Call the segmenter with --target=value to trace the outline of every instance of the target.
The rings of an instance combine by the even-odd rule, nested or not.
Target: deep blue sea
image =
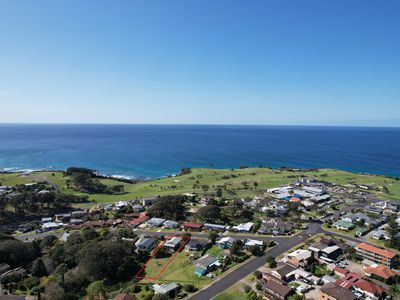
[[[82,166],[95,169],[106,175],[119,175],[133,177],[160,177],[177,173],[181,167],[200,167],[235,168],[242,165],[255,166],[263,165],[277,168],[283,166],[306,168],[335,168],[353,171],[400,176],[400,128],[323,127],[285,126],[245,126],[181,125],[27,125],[1,124],[0,129],[0,170],[43,169],[64,169],[70,166]]]

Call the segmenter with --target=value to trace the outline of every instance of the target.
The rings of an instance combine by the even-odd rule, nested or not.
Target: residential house
[[[223,225],[217,224],[205,223],[203,227],[207,230],[218,231],[222,232],[225,231],[226,227],[227,226]]]
[[[42,224],[42,228],[44,231],[48,231],[58,229],[63,227],[65,225],[62,223],[49,222],[47,223]]]
[[[286,222],[280,219],[276,219],[263,220],[259,230],[258,229],[258,233],[263,234],[283,235],[284,234],[289,232],[293,230],[293,224],[290,222]]]
[[[207,246],[208,242],[207,240],[203,239],[192,239],[186,244],[185,249],[185,250],[190,251],[200,251],[204,249]]]
[[[275,207],[275,212],[278,216],[282,216],[286,214],[288,212],[288,208],[286,206],[280,205]]]
[[[134,213],[138,213],[144,211],[144,207],[143,205],[135,204],[136,205],[132,205],[132,210]]]
[[[174,282],[169,282],[171,283],[160,284],[162,285],[156,284],[155,284],[151,286],[155,293],[156,294],[164,294],[174,298],[177,293],[179,290],[179,285]]]
[[[400,273],[391,269],[386,266],[374,264],[369,266],[364,269],[364,275],[368,276],[369,277],[373,277],[383,281],[393,281],[396,277],[400,276]]]
[[[330,195],[328,194],[322,194],[324,195],[319,195],[312,197],[312,200],[318,203],[328,201],[330,199]]]
[[[374,230],[372,233],[372,238],[377,240],[381,240],[382,239],[388,240],[390,239],[390,235],[384,230]]]
[[[374,206],[368,206],[364,208],[364,211],[367,212],[379,215],[380,214],[382,214],[383,210],[384,209]]]
[[[166,228],[170,229],[174,229],[178,228],[178,222],[172,220],[168,220],[164,222],[163,227]]]
[[[0,275],[1,275],[10,270],[10,265],[9,265],[5,263],[1,263],[0,266]]]
[[[86,210],[79,210],[71,212],[71,219],[79,219],[85,217],[87,213]]]
[[[300,249],[299,249],[292,252],[287,255],[287,262],[297,267],[303,267],[307,265],[312,256],[312,252],[308,250]]]
[[[71,214],[67,213],[63,214],[56,214],[54,217],[54,221],[57,222],[68,222],[70,219],[71,218]]]
[[[289,297],[293,292],[291,288],[275,281],[271,280],[270,281],[264,282],[263,281],[262,288],[263,290],[266,295],[267,299],[271,299],[276,300],[274,299],[285,300],[289,298]]]
[[[221,265],[221,264],[217,257],[208,254],[198,259],[194,262],[195,266],[195,274],[199,276],[202,276],[210,272]]]
[[[84,220],[82,219],[71,219],[69,223],[69,224],[74,225],[80,225],[84,223]]]
[[[385,265],[390,268],[393,268],[394,266],[397,255],[398,254],[394,252],[387,249],[381,248],[365,243],[361,243],[356,246],[356,253],[358,254],[365,259],[375,262],[375,263]]]
[[[244,246],[246,249],[252,246],[256,246],[261,249],[262,249],[263,245],[263,241],[251,239],[245,239],[244,242]]]
[[[333,283],[328,283],[319,289],[317,296],[317,300],[354,300],[357,298],[350,291]]]
[[[166,243],[165,242],[164,247],[168,248],[170,251],[174,251],[178,249],[180,244],[182,240],[182,238],[180,237],[174,237],[169,239],[168,239]]]
[[[284,282],[288,282],[291,278],[292,273],[290,273],[297,269],[296,268],[286,263],[281,263],[274,269],[267,273],[263,273],[263,277],[265,281],[274,280],[280,283]]]
[[[184,230],[191,231],[201,231],[203,227],[203,224],[199,223],[189,222],[184,222],[182,226],[183,226]]]
[[[149,219],[146,223],[147,226],[154,227],[159,227],[167,220],[160,218],[153,218]]]
[[[324,275],[321,279],[322,284],[325,285],[329,283],[334,283],[336,282],[336,278],[335,278],[332,276],[328,275]]]
[[[334,245],[325,248],[321,250],[321,258],[326,260],[329,261],[336,261],[343,253],[341,248],[336,245]]]
[[[354,224],[348,221],[343,220],[339,220],[332,224],[332,227],[341,230],[348,231],[352,230],[355,226]]]
[[[222,249],[229,249],[235,241],[236,240],[232,237],[224,237],[216,241],[216,244]]]
[[[344,277],[337,280],[336,283],[337,285],[347,289],[350,290],[354,285],[354,284],[362,278],[362,276],[356,273],[350,272],[348,272]]]
[[[364,227],[358,227],[357,226],[355,235],[358,237],[364,236],[365,234],[369,232],[369,229],[368,229]]]
[[[384,208],[384,213],[396,213],[400,211],[400,203],[399,203],[396,201],[388,201],[385,207]]]
[[[354,285],[354,289],[364,295],[366,298],[371,299],[376,299],[376,300],[380,299],[384,299],[386,293],[385,289],[381,286],[368,281],[363,279],[359,279]]]
[[[26,276],[27,272],[26,269],[25,269],[21,267],[17,267],[19,268],[12,269],[7,271],[0,275],[0,280],[2,280],[5,278],[9,277],[15,279],[13,278],[17,278],[21,279]]]
[[[140,240],[135,244],[138,249],[144,251],[148,251],[156,244],[157,240],[155,238],[151,238],[151,237],[149,238],[145,238]]]
[[[234,226],[231,228],[235,231],[239,232],[246,233],[250,232],[254,224],[255,223],[249,222],[246,223],[237,225],[238,226]]]
[[[343,254],[343,250],[337,245],[333,241],[333,240],[324,239],[311,245],[311,246],[307,249],[315,253],[315,258],[320,258],[326,261],[331,262],[335,261]]]
[[[348,273],[351,273],[348,270],[337,266],[334,269],[334,274],[340,278],[344,278]]]
[[[130,220],[129,223],[131,226],[135,227],[148,221],[149,219],[149,218],[145,212],[143,212],[139,214],[139,216]]]
[[[143,198],[142,201],[142,205],[145,206],[149,206],[154,204],[157,200],[157,198]]]

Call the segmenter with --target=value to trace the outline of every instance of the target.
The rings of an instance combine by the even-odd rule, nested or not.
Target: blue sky
[[[331,1],[311,0],[297,1],[187,1],[100,1],[32,1],[0,0],[0,122],[99,123],[152,123],[344,125],[400,126],[400,1],[341,0]]]

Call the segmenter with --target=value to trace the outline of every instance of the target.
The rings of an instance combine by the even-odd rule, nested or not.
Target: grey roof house
[[[136,247],[139,249],[143,251],[147,251],[152,248],[152,246],[158,241],[154,238],[145,238],[141,240],[140,240],[136,243]]]

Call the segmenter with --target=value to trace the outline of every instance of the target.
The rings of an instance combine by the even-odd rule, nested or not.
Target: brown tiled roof
[[[378,248],[378,247],[365,243],[361,243],[356,247],[365,251],[371,252],[387,258],[393,258],[397,256],[397,253],[394,252],[387,249]]]
[[[393,277],[398,276],[400,275],[399,273],[383,265],[380,265],[375,267],[371,266],[367,267],[364,271],[364,273],[365,273],[373,275],[378,276],[387,280]]]
[[[288,295],[291,291],[291,288],[276,282],[272,280],[268,280],[264,285],[267,290],[270,290],[284,297]]]
[[[337,266],[334,268],[334,272],[339,273],[345,275],[349,273],[349,271],[343,268]]]
[[[347,289],[337,285],[333,283],[328,283],[321,288],[321,292],[335,298],[339,300],[353,300],[357,298],[348,290]]]
[[[184,222],[183,225],[184,227],[195,228],[200,228],[204,225],[200,223],[186,222]]]
[[[354,286],[362,290],[370,293],[376,295],[385,292],[385,289],[381,286],[375,284],[366,280],[362,279],[358,281],[357,281]]]

